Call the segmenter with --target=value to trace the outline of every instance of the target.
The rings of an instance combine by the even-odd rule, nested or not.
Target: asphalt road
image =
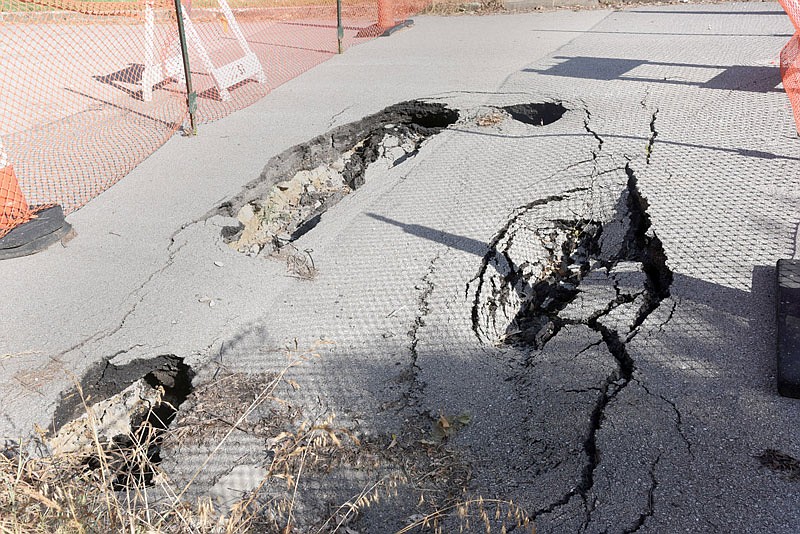
[[[315,474],[302,509],[307,521],[404,462],[398,448],[417,465],[441,457],[430,489],[417,478],[400,485],[398,496],[366,510],[350,527],[357,532],[391,532],[419,512],[418,495],[499,498],[520,504],[541,532],[797,532],[800,519],[797,478],[760,462],[766,450],[800,458],[798,401],[778,396],[775,385],[774,264],[796,254],[800,150],[788,100],[780,87],[777,56],[793,29],[776,3],[729,3],[478,17],[418,18],[413,28],[357,47],[286,84],[252,107],[204,128],[196,139],[175,138],[115,186],[69,218],[79,236],[39,255],[0,262],[1,297],[9,306],[2,325],[2,436],[24,438],[35,423],[47,425],[63,391],[92,365],[176,354],[197,370],[195,385],[214,382],[220,373],[270,373],[285,367],[287,351],[313,349],[319,356],[291,370],[299,389],[285,394],[308,419],[335,413],[342,426],[382,453],[371,471],[345,459],[329,475]],[[324,214],[319,224],[293,244],[313,258],[314,277],[295,276],[285,261],[239,254],[224,243],[220,232],[233,220],[214,213],[226,199],[253,200],[241,187],[257,177],[269,159],[287,148],[408,98],[440,103],[459,111],[460,120],[426,140],[412,158],[368,171],[366,184]],[[262,436],[241,430],[209,467],[196,492],[231,485],[230,474],[257,468],[270,450]],[[192,472],[214,440],[165,447],[165,466],[177,479]],[[559,101],[567,111],[552,124],[525,124],[503,111],[506,106]]]

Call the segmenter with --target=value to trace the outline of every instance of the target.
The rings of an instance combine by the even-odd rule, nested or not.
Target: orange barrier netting
[[[780,69],[784,89],[791,103],[797,129],[800,133],[800,57],[800,13],[800,0],[778,0],[795,28],[795,33],[781,51],[780,56]]]
[[[0,0],[0,135],[1,140],[28,205],[60,204],[69,214],[118,181],[187,122],[186,90],[174,3],[169,0],[140,0],[124,2],[59,0]],[[193,87],[197,97],[197,118],[201,123],[216,120],[256,102],[272,89],[338,53],[336,0],[194,0],[194,5],[185,0],[183,8]],[[390,20],[400,21],[425,7],[428,0],[344,0],[342,7],[343,48],[380,36]]]
[[[23,223],[31,219],[32,214],[20,189],[14,174],[13,167],[9,166],[0,167],[0,237],[6,235],[10,230]]]

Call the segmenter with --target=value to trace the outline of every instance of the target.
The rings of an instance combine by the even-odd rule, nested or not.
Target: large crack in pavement
[[[427,272],[421,280],[421,285],[414,287],[420,292],[418,298],[418,308],[416,316],[408,332],[409,341],[410,363],[405,375],[409,385],[405,398],[407,408],[415,404],[419,399],[424,389],[424,384],[419,382],[418,373],[419,369],[418,358],[419,330],[425,326],[426,317],[430,311],[429,299],[435,288],[432,278],[436,269],[436,265],[441,255],[437,253],[431,261]]]
[[[586,105],[584,108],[585,117],[584,120],[584,128],[586,132],[593,136],[597,143],[597,148],[592,151],[592,159],[596,162],[602,150],[604,142],[598,133],[591,128],[590,124],[592,116],[589,109]]]
[[[235,250],[252,256],[273,253],[298,239],[318,224],[325,212],[347,195],[363,186],[371,174],[397,166],[416,155],[424,142],[458,120],[459,113],[443,104],[408,100],[357,121],[341,126],[285,151],[269,160],[259,178],[248,184],[238,196],[224,203],[212,213],[236,217],[236,225],[225,227],[222,232],[223,239]]]
[[[632,534],[639,531],[645,524],[648,519],[653,516],[655,510],[654,495],[658,485],[658,481],[655,474],[661,458],[661,455],[657,455],[655,459],[650,466],[649,472],[650,482],[647,494],[646,506],[644,511],[640,515],[633,527],[625,530],[623,534]]]
[[[530,387],[533,380],[530,376],[545,345],[564,329],[582,326],[599,335],[602,345],[615,363],[615,368],[599,382],[574,391],[594,395],[582,444],[584,462],[576,485],[531,514],[533,520],[552,513],[577,497],[583,502],[584,515],[581,530],[589,525],[595,505],[590,498],[601,456],[598,445],[598,436],[608,408],[635,377],[636,365],[626,346],[638,334],[638,328],[669,294],[672,277],[661,241],[651,230],[647,199],[639,191],[637,178],[629,163],[623,169],[627,180],[617,200],[614,217],[604,220],[584,216],[567,218],[565,214],[576,213],[575,205],[586,204],[585,192],[576,190],[534,201],[516,211],[496,235],[479,269],[472,313],[474,333],[485,343],[511,345],[529,352],[516,379]],[[652,489],[649,508],[643,513],[637,528],[652,514]],[[578,354],[599,345],[594,341]]]
[[[511,389],[518,388],[522,407],[538,394],[531,391],[541,371],[542,355],[556,343],[578,332],[583,338],[567,350],[551,349],[548,364],[557,370],[560,360],[572,359],[572,369],[587,368],[584,374],[551,388],[553,392],[575,396],[576,414],[573,429],[554,429],[550,437],[561,431],[578,446],[560,452],[558,440],[534,439],[527,453],[535,465],[527,471],[537,477],[559,470],[570,470],[574,484],[543,495],[528,518],[534,521],[558,512],[561,507],[577,508],[582,531],[588,528],[597,504],[596,471],[603,460],[599,436],[610,407],[631,383],[639,384],[649,396],[669,405],[675,416],[675,427],[692,455],[677,404],[662,395],[651,393],[637,376],[637,364],[628,347],[652,312],[669,296],[672,277],[662,243],[652,229],[647,203],[630,162],[620,167],[604,152],[604,140],[591,124],[592,116],[587,106],[582,129],[593,138],[591,158],[569,164],[564,171],[586,164],[578,186],[534,200],[516,209],[492,239],[475,276],[467,285],[473,335],[483,344],[511,347],[526,356],[512,364]],[[236,215],[242,223],[222,233],[244,253],[279,248],[311,228],[341,195],[322,198],[312,175],[338,176],[350,191],[364,184],[369,166],[383,159],[390,167],[414,156],[423,141],[459,114],[438,104],[418,115],[416,105],[390,109],[354,125],[347,125],[271,159],[262,177],[210,215]],[[445,250],[433,256],[416,284],[416,311],[406,325],[408,364],[400,371],[401,396],[391,407],[405,420],[399,434],[366,438],[364,448],[382,465],[378,471],[410,466],[422,470],[431,464],[443,474],[433,487],[449,499],[459,498],[471,475],[471,458],[462,458],[446,447],[451,435],[436,425],[453,423],[453,414],[438,414],[425,403],[426,383],[421,380],[420,355],[426,347],[420,341],[431,312],[437,270],[445,265]],[[298,191],[300,216],[279,231],[263,231],[266,241],[241,241],[250,220],[242,221],[242,210],[260,218],[251,235],[262,231],[263,213],[271,211],[269,199],[292,188]],[[637,532],[655,512],[656,473],[661,455],[650,461],[650,483],[644,507],[625,532]],[[123,318],[118,331],[143,298],[143,288],[168,267],[185,244],[176,245],[175,234],[171,239],[168,262],[132,293],[142,297]],[[156,393],[144,388],[139,400],[150,407],[163,405],[162,383],[139,378]],[[545,124],[538,107],[530,105],[499,107],[511,115],[528,113],[527,124]],[[101,372],[87,375],[89,390],[112,379],[116,368],[109,362]],[[656,135],[656,111],[652,114],[646,156],[648,165]],[[415,496],[431,492],[411,477],[403,483]],[[535,414],[531,409],[523,418],[551,421],[556,411]],[[342,460],[342,473],[361,464]],[[242,438],[262,438],[246,428]],[[574,461],[564,461],[565,454],[572,454]]]
[[[653,149],[654,149],[655,141],[658,135],[658,132],[656,128],[656,121],[659,110],[657,107],[653,112],[651,116],[651,120],[649,125],[650,129],[650,134],[646,148],[646,164],[650,165]]]

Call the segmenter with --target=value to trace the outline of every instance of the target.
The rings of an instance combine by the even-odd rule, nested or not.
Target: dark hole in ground
[[[182,358],[172,355],[163,355],[149,360],[136,360],[124,365],[118,366],[107,361],[89,371],[80,382],[83,397],[90,406],[100,401],[113,398],[140,380],[153,389],[163,389],[160,402],[139,412],[131,413],[131,427],[129,432],[105,437],[109,440],[104,460],[114,473],[113,488],[118,491],[131,487],[152,486],[154,473],[153,468],[161,462],[161,443],[165,432],[175,417],[181,405],[193,391],[192,380],[196,374]],[[86,411],[81,395],[77,389],[63,396],[54,416],[55,427],[59,428],[70,421],[83,415]],[[84,462],[91,469],[101,468],[102,463],[96,454],[90,454]]]
[[[508,248],[496,246],[505,242],[515,220],[530,210],[547,203],[564,201],[564,197],[558,196],[534,201],[522,211],[496,236],[488,253],[484,258],[478,277],[482,281],[490,265],[503,278],[490,279],[488,284],[480,283],[472,313],[473,327],[479,338],[493,342],[498,341],[491,333],[499,334],[503,342],[540,349],[566,325],[581,322],[573,318],[564,319],[560,314],[578,295],[582,279],[592,270],[604,270],[608,273],[619,264],[638,264],[646,277],[640,291],[645,296],[632,328],[637,327],[670,293],[672,274],[660,239],[649,231],[651,226],[647,199],[641,196],[632,168],[625,166],[628,181],[617,202],[615,218],[605,222],[586,220],[552,220],[540,223],[562,244],[557,252],[550,244],[552,266],[545,270],[546,275],[540,279],[531,279],[527,259],[510,257]],[[608,313],[631,298],[618,293],[616,299],[604,313]],[[494,332],[498,324],[502,330],[502,318],[513,315],[513,319],[502,332]],[[602,330],[594,317],[582,320],[592,329]],[[515,292],[522,301],[517,309],[508,309],[518,302],[508,297]],[[482,289],[489,297],[485,301],[481,295]],[[514,234],[508,242],[521,239]],[[500,323],[494,323],[496,316],[501,318]]]
[[[545,126],[560,120],[567,110],[561,103],[547,102],[542,103],[534,103],[510,105],[502,108],[511,115],[512,118],[518,121],[536,126]]]
[[[518,311],[515,321],[519,326],[519,331],[505,338],[505,343],[528,345],[538,348],[557,333],[563,325],[559,321],[558,313],[576,297],[582,276],[589,271],[591,258],[599,252],[598,239],[602,232],[602,223],[590,220],[577,220],[573,221],[559,220],[554,222],[561,230],[574,232],[574,237],[565,241],[562,246],[562,266],[543,280],[538,281],[531,286],[533,298]],[[513,286],[518,284],[514,274],[511,280]]]
[[[543,509],[533,517],[567,502],[577,494],[587,502],[595,480],[595,471],[602,457],[597,438],[606,409],[634,378],[637,364],[626,348],[636,330],[670,293],[673,276],[661,241],[652,230],[647,200],[641,193],[633,169],[626,164],[627,183],[616,202],[614,216],[602,220],[563,220],[555,217],[573,210],[557,204],[569,199],[571,194],[593,190],[587,187],[570,190],[561,195],[540,198],[520,208],[494,237],[476,278],[478,285],[473,312],[473,329],[480,339],[511,344],[530,352],[521,363],[525,371],[510,378],[527,388],[536,379],[526,373],[536,372],[536,354],[565,327],[584,326],[600,336],[603,344],[617,365],[604,378],[596,377],[592,387],[583,390],[597,392],[588,414],[589,428],[583,440],[584,463],[576,485],[550,508]],[[764,454],[759,460],[772,469],[794,473],[798,461],[781,453]],[[531,250],[526,252],[512,246],[527,239]],[[554,211],[549,214],[541,207],[550,204]]]
[[[269,160],[260,178],[248,184],[240,195],[221,206],[217,213],[238,218],[240,224],[223,228],[221,233],[223,240],[233,248],[249,255],[273,252],[296,240],[319,224],[324,213],[349,193],[361,187],[367,179],[367,170],[380,159],[384,168],[394,167],[415,156],[423,142],[458,120],[459,113],[443,104],[417,101],[408,101],[391,106],[378,113],[339,127],[300,145],[295,146]]]
[[[130,437],[127,450],[138,448],[146,452],[147,462],[139,462],[123,454],[122,459],[122,466],[114,482],[114,489],[120,490],[130,486],[151,486],[154,473],[152,467],[163,461],[160,453],[163,435],[175,418],[180,407],[193,390],[192,382],[195,372],[181,359],[176,357],[165,365],[145,375],[143,380],[153,388],[163,387],[162,402],[151,409],[146,419],[139,424]]]

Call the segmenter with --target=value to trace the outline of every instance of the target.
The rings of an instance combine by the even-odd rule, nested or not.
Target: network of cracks
[[[634,169],[628,161],[608,183],[617,192],[598,201],[592,184],[571,188],[556,195],[533,199],[515,210],[486,246],[486,252],[476,263],[475,277],[466,282],[467,305],[471,305],[471,326],[477,343],[486,347],[506,346],[525,356],[515,363],[517,371],[506,379],[515,382],[521,395],[535,394],[537,367],[548,349],[557,339],[583,331],[593,340],[582,352],[595,359],[593,381],[582,388],[584,416],[575,434],[582,458],[572,475],[577,483],[536,510],[529,510],[526,519],[533,521],[577,500],[582,501],[584,529],[593,511],[589,498],[601,458],[598,437],[608,407],[635,379],[638,366],[627,347],[645,321],[669,296],[673,277],[662,243],[652,228],[646,197],[641,193]],[[479,113],[465,113],[440,103],[413,101],[398,104],[361,120],[337,128],[270,159],[260,177],[246,186],[241,193],[209,214],[234,221],[223,229],[221,239],[237,251],[252,257],[276,255],[325,220],[326,214],[345,196],[416,156],[433,136],[469,121],[469,127],[490,128],[509,120],[534,128],[545,128],[571,113],[585,113],[585,134],[596,141],[593,158],[594,173],[604,140],[590,128],[589,112],[557,102],[523,103],[485,108]],[[193,397],[195,372],[178,356],[164,355],[117,366],[109,359],[85,374],[80,388],[64,394],[55,416],[56,430],[50,438],[54,447],[67,451],[86,450],[86,465],[97,468],[96,454],[86,440],[88,423],[99,424],[107,448],[122,451],[114,457],[115,488],[153,483],[154,467],[162,462],[162,441],[186,399]],[[458,456],[465,465],[447,473],[467,488],[470,458],[447,447],[454,428],[469,421],[413,409],[425,394],[425,385],[416,380],[416,362],[412,361],[407,374],[408,391],[404,398],[408,444],[396,446],[405,437],[395,435],[371,446],[432,458]],[[433,265],[421,285],[417,317],[409,328],[410,354],[415,361],[419,332],[430,310],[428,300],[434,290]],[[657,484],[653,474],[642,514],[620,528],[628,533],[638,530],[653,513],[653,492]],[[147,443],[147,461],[134,461],[122,452],[139,443]],[[526,456],[546,470],[548,457],[537,458],[535,443]],[[87,394],[94,402],[92,418],[82,414]],[[646,160],[647,164],[656,136],[654,113]],[[434,438],[432,443],[415,439],[426,427]],[[402,463],[391,454],[380,457],[385,462]]]

